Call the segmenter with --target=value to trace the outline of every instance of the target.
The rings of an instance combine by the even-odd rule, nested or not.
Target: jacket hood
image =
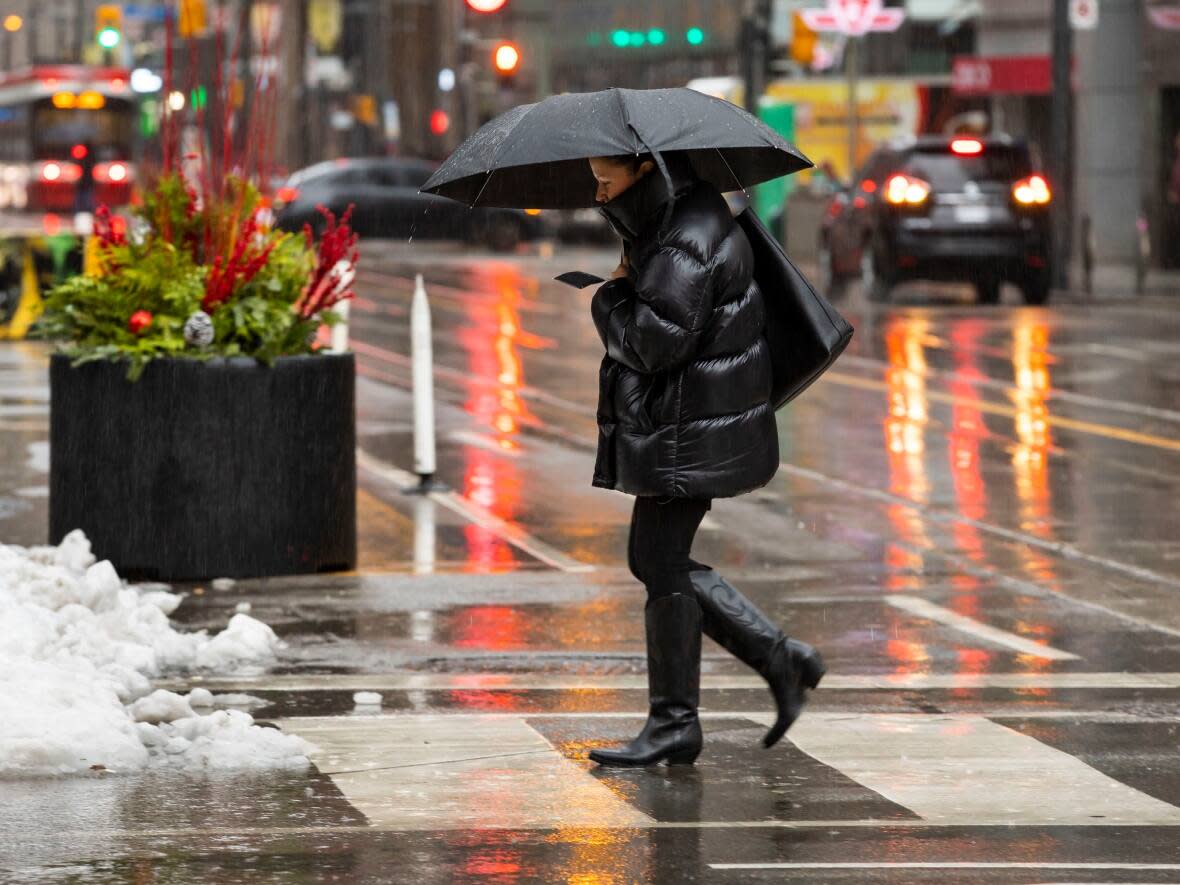
[[[619,196],[603,204],[599,209],[624,240],[633,240],[650,226],[657,223],[661,212],[669,203],[695,183],[698,179],[687,156],[679,152],[670,152],[661,156],[667,173],[658,167],[645,175]]]

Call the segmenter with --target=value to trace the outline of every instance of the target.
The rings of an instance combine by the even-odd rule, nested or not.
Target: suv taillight
[[[1034,174],[1018,181],[1012,186],[1012,193],[1013,199],[1022,206],[1043,206],[1051,203],[1052,195],[1046,180],[1043,176]]]
[[[129,183],[132,178],[132,168],[129,164],[119,161],[98,163],[94,166],[93,177],[96,182],[107,184],[120,184]]]
[[[78,182],[82,175],[82,170],[80,164],[64,161],[45,161],[37,164],[36,170],[37,178],[42,182],[52,184],[65,184]]]
[[[890,204],[896,206],[919,206],[925,203],[931,194],[931,185],[923,180],[915,177],[902,174],[895,174],[888,179],[885,185],[884,192],[885,200]]]

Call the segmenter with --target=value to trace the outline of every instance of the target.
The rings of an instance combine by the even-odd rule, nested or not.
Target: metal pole
[[[1069,0],[1053,0],[1052,66],[1051,141],[1050,157],[1056,195],[1054,202],[1052,251],[1050,255],[1052,286],[1062,290],[1068,287],[1072,232],[1072,129],[1073,101],[1071,77],[1072,59],[1072,32],[1069,20]]]
[[[758,115],[759,100],[765,90],[770,38],[769,34],[771,7],[769,0],[748,0],[746,12],[741,24],[739,52],[742,62],[742,69],[745,91],[745,107],[751,114]]]
[[[422,274],[417,274],[415,280],[415,286],[411,307],[411,334],[414,429],[414,471],[419,477],[419,486],[408,491],[424,494],[444,487],[435,482],[436,458],[431,315]]]
[[[845,50],[845,64],[847,76],[848,120],[848,163],[847,180],[851,183],[855,177],[858,165],[859,121],[859,102],[858,97],[859,75],[859,48],[860,38],[849,35],[847,39]]]
[[[339,320],[331,329],[330,342],[330,351],[335,352],[344,352],[348,350],[349,332],[350,300],[342,300],[331,309],[338,316]]]
[[[75,7],[74,52],[74,58],[79,63],[83,63],[83,56],[85,20],[85,0],[76,0]]]

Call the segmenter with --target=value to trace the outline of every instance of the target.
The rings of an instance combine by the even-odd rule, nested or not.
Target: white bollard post
[[[343,352],[348,349],[349,331],[350,300],[346,299],[337,303],[332,309],[340,318],[339,322],[331,328],[331,337],[330,348],[331,352]]]
[[[431,316],[422,274],[417,274],[415,281],[415,287],[411,307],[411,337],[414,426],[414,471],[419,475],[419,485],[414,491],[425,493],[440,488],[432,479],[436,469],[436,457]]]

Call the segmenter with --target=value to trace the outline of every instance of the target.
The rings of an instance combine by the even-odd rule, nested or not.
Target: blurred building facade
[[[220,7],[230,23],[245,21],[262,8],[274,10],[278,23],[271,60],[282,98],[276,123],[281,166],[292,169],[327,157],[390,151],[441,158],[471,129],[512,105],[564,91],[585,91],[620,85],[636,88],[683,85],[697,78],[741,77],[743,20],[758,4],[749,0],[510,0],[496,12],[480,14],[462,0],[185,0],[202,6],[211,26]],[[1098,265],[1134,268],[1149,241],[1152,263],[1180,266],[1180,201],[1168,198],[1180,166],[1180,0],[1098,0],[1097,28],[1075,31],[1074,214],[1080,255],[1083,218],[1091,223],[1089,239]],[[921,127],[948,132],[969,112],[983,112],[993,130],[1026,136],[1043,151],[1049,145],[1051,0],[884,0],[907,11],[907,22],[897,34],[869,34],[859,52],[863,78],[911,78],[923,88]],[[98,0],[8,0],[6,14],[20,18],[18,27],[0,32],[0,58],[9,72],[37,62],[92,61],[160,68],[163,50],[156,3],[121,4],[123,39],[113,55],[103,55],[94,42]],[[819,44],[831,61],[826,72],[792,60],[793,11],[822,4],[820,0],[777,0],[772,6],[770,78],[841,82],[842,43],[824,36]],[[514,71],[497,73],[491,61],[496,47],[506,41],[518,48],[520,60]]]
[[[1099,0],[1095,27],[1073,29],[1075,117],[1072,172],[1075,265],[1089,249],[1098,270],[1097,285],[1127,291],[1134,283],[1134,274],[1146,264],[1180,267],[1180,207],[1168,200],[1168,182],[1180,163],[1177,140],[1180,125],[1180,31],[1162,25],[1152,10],[1179,9],[1176,4],[1141,0]],[[1043,149],[1049,144],[1051,95],[1048,81],[1052,34],[1052,0],[980,0],[977,56],[991,80],[985,92],[993,129],[1026,135]],[[1011,78],[1006,72],[1026,71],[1024,78]]]

